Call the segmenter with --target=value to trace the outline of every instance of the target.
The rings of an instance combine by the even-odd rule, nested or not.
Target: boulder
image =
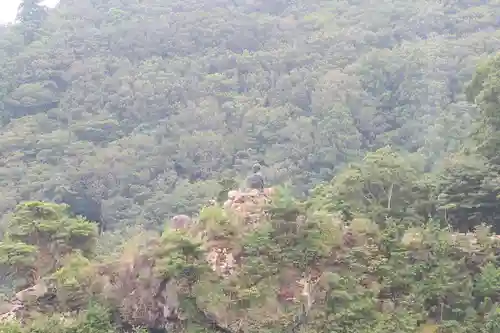
[[[256,189],[242,190],[233,190],[228,192],[228,198],[222,207],[227,211],[230,211],[236,214],[249,224],[253,224],[259,221],[265,214],[265,210],[266,204],[270,202],[270,196],[273,192],[273,188],[265,188],[263,192]]]
[[[184,229],[188,227],[192,222],[191,218],[189,216],[181,214],[182,215],[177,215],[172,218],[171,221],[172,222],[171,224],[172,228],[179,229]]]
[[[238,194],[238,191],[234,190],[232,190],[228,192],[228,198],[229,200],[233,200]]]

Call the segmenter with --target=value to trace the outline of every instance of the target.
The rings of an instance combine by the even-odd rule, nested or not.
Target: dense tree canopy
[[[97,233],[97,225],[78,217],[70,217],[69,206],[35,202],[29,202],[18,205],[11,217],[4,236],[4,241],[0,243],[0,261],[7,269],[16,272],[18,278],[24,278],[28,284],[33,284],[40,278],[54,271],[60,266],[63,259],[76,250],[80,250],[85,255],[91,255],[94,250]]]
[[[439,333],[497,333],[500,329],[500,240],[500,169],[497,148],[500,138],[500,5],[499,1],[448,0],[439,2],[398,0],[373,5],[373,1],[137,0],[63,0],[50,11],[40,1],[22,0],[15,25],[0,26],[0,286],[10,310],[0,301],[0,331],[8,333],[277,333]],[[264,177],[274,188],[266,192],[236,191],[255,162],[261,163]]]

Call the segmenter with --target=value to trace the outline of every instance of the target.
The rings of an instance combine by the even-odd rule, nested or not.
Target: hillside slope
[[[248,193],[241,195],[227,208],[216,205],[204,208],[190,225],[167,227],[161,236],[138,233],[116,257],[101,261],[78,251],[94,237],[97,230],[79,238],[82,242],[39,243],[37,249],[41,260],[45,249],[62,250],[69,243],[75,247],[63,257],[55,268],[28,288],[17,293],[8,304],[1,305],[0,330],[10,333],[68,333],[73,332],[102,333],[127,332],[131,328],[148,329],[152,332],[249,332],[313,332],[394,333],[449,332],[494,333],[499,326],[498,297],[500,239],[491,237],[485,228],[479,228],[472,237],[454,234],[434,223],[414,228],[389,219],[383,228],[364,217],[357,217],[347,224],[337,216],[323,211],[304,212],[298,202],[290,199],[282,189],[277,189],[271,198]],[[60,209],[54,205],[34,203],[19,207],[8,231],[11,241],[19,240],[16,227],[30,224],[28,217],[43,220],[44,225],[70,226],[86,222],[55,217],[49,212]],[[20,254],[17,261],[10,261],[12,271],[27,267]],[[261,202],[259,218],[248,219],[250,208]],[[0,260],[4,263],[7,245],[12,243],[0,243]],[[54,237],[65,233],[60,227],[48,233]],[[35,262],[31,268],[38,272],[47,267]],[[40,232],[33,229],[24,235],[33,239]],[[94,305],[85,311],[90,299]]]
[[[500,48],[500,5],[498,1],[445,1],[437,2],[401,0],[385,2],[374,9],[372,1],[245,1],[235,0],[131,1],[64,0],[45,17],[28,17],[23,25],[0,28],[0,112],[2,120],[0,135],[0,213],[10,210],[21,200],[53,200],[71,203],[73,210],[93,220],[102,220],[109,230],[140,221],[156,228],[174,214],[192,213],[222,190],[218,182],[227,178],[241,179],[255,161],[263,161],[268,166],[264,171],[270,183],[291,182],[299,195],[323,180],[328,180],[348,162],[359,159],[365,152],[390,144],[425,155],[427,167],[447,151],[455,151],[478,112],[464,97],[462,87],[471,78],[476,61]]]

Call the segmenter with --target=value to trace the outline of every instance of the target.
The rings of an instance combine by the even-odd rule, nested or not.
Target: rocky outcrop
[[[245,223],[250,224],[257,223],[265,214],[265,206],[270,203],[273,192],[273,188],[267,188],[262,191],[256,190],[243,191],[239,190],[228,191],[228,198],[223,206],[226,211],[230,212],[243,219]]]
[[[175,281],[163,279],[156,274],[155,270],[156,266],[155,257],[152,252],[159,244],[157,238],[145,244],[142,250],[138,250],[108,264],[95,265],[92,272],[91,285],[81,286],[87,288],[89,294],[98,294],[102,296],[119,310],[120,319],[129,325],[137,325],[168,330],[182,319],[182,314],[179,310],[179,303]],[[273,189],[265,189],[264,191],[246,190],[229,191],[227,200],[222,207],[227,217],[242,227],[240,232],[245,232],[245,225],[251,228],[258,227],[258,222],[266,217],[266,210],[273,194]],[[28,312],[41,312],[42,302],[51,292],[45,284],[41,283],[17,294],[4,308],[0,315],[0,320],[12,320],[23,321]],[[238,272],[239,260],[237,250],[232,248],[223,242],[207,243],[206,259],[213,271],[221,278],[228,278]],[[197,233],[197,220],[186,215],[176,215],[170,222],[170,226],[174,229],[182,229]],[[284,294],[290,289],[294,289],[293,295],[283,297],[288,301],[295,300],[298,295],[296,283],[301,277],[286,280],[288,287]],[[218,205],[211,201],[210,206]],[[217,316],[213,315],[213,320],[217,320]]]
[[[13,299],[8,302],[4,302],[4,303],[0,305],[0,322],[9,322],[19,320],[22,316],[21,311],[25,310],[25,306],[24,306],[23,302],[20,301],[15,299]]]
[[[158,238],[146,243],[141,250],[135,249],[128,257],[125,255],[114,263],[94,267],[91,286],[81,287],[89,289],[89,293],[98,294],[105,297],[119,311],[120,319],[129,325],[146,326],[152,328],[170,330],[184,319],[179,309],[178,288],[174,281],[158,277],[155,271],[156,267],[155,257],[150,250],[159,247]],[[269,301],[288,306],[301,306],[302,311],[309,311],[321,290],[319,281],[322,275],[320,267],[303,271],[290,267],[284,267],[277,276],[279,281],[275,300],[270,294]],[[237,190],[228,192],[228,197],[223,206],[225,216],[232,220],[236,217],[239,232],[258,227],[260,222],[267,218],[267,209],[273,195],[272,188],[263,191],[251,190],[247,191]],[[23,321],[33,313],[47,313],[47,304],[57,299],[57,293],[43,281],[36,285],[19,292],[8,302],[0,305],[0,321]],[[241,262],[246,259],[237,245],[224,241],[215,241],[206,243],[206,260],[213,271],[223,279],[229,279],[238,273]],[[178,215],[171,219],[170,226],[174,229],[186,229],[197,234],[197,221],[186,215]],[[479,251],[475,235],[450,234],[451,241],[459,243],[466,251]],[[415,229],[407,232],[402,241],[407,247],[419,250],[423,240],[419,230]],[[355,233],[349,226],[343,225],[338,229],[342,234],[342,245],[347,252],[356,241]],[[213,322],[206,321],[211,325],[217,325],[226,321],[216,313],[204,313],[200,306],[200,317],[206,316]],[[222,323],[218,330],[224,331]],[[334,264],[341,261],[341,255]],[[211,201],[210,206],[218,205]]]
[[[18,292],[7,302],[0,304],[0,321],[4,322],[7,321],[21,321],[21,322],[34,312],[39,313],[43,313],[47,311],[53,310],[53,305],[51,301],[55,298],[54,292],[44,281],[40,281],[35,285]]]
[[[155,261],[147,253],[140,254],[126,262],[121,262],[113,267],[108,267],[108,271],[100,275],[109,278],[104,285],[103,291],[106,298],[120,310],[120,315],[125,322],[130,325],[140,325],[155,328],[168,328],[170,323],[179,318],[178,308],[179,304],[176,292],[176,288],[173,281],[158,277],[155,273]]]
[[[262,191],[256,190],[233,190],[228,192],[228,197],[223,206],[226,213],[229,217],[240,219],[241,228],[241,232],[245,231],[244,226],[257,226],[259,221],[266,217],[266,206],[270,203],[273,192],[273,188],[266,188]],[[238,255],[233,249],[220,245],[211,246],[206,257],[209,264],[213,271],[222,277],[228,277],[236,271],[238,263],[237,259]]]
[[[237,265],[234,254],[232,253],[231,249],[225,248],[221,248],[213,247],[207,255],[206,259],[210,266],[213,271],[222,277],[228,277],[234,273]]]
[[[94,267],[91,285],[80,287],[90,289],[89,293],[98,294],[103,296],[120,310],[120,315],[127,324],[134,325],[143,325],[153,328],[168,328],[171,323],[179,320],[178,301],[174,282],[158,278],[155,274],[155,263],[152,254],[146,251],[142,253],[135,253],[127,258],[124,257],[113,263]],[[37,284],[17,293],[10,301],[0,305],[0,321],[23,321],[28,318],[30,313],[43,313],[48,301],[57,302],[57,292],[48,287],[47,282],[41,281]],[[262,191],[230,191],[224,209],[233,219],[235,214],[246,224],[256,223],[265,213],[265,205],[271,201],[272,189],[266,189]],[[206,258],[210,266],[220,277],[227,277],[234,273],[237,268],[237,261],[231,249],[227,248],[214,246],[208,250]],[[175,229],[190,229],[196,222],[190,217],[186,215],[177,215],[170,221],[170,226]],[[152,249],[156,246],[153,242],[144,247]],[[211,201],[211,205],[217,204]]]
[[[182,214],[181,215],[177,215],[172,218],[171,221],[171,227],[175,228],[176,229],[183,229],[187,228],[191,225],[192,221],[192,220],[189,216]]]

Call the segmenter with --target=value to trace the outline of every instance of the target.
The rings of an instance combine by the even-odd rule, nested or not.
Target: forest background
[[[160,1],[156,0],[61,0],[55,9],[47,10],[35,0],[24,0],[19,9],[17,24],[0,26],[0,212],[3,216],[2,230],[12,239],[12,223],[26,207],[20,202],[41,201],[70,204],[71,212],[97,223],[104,232],[99,242],[121,242],[136,229],[163,231],[166,221],[178,214],[196,215],[209,200],[240,184],[254,163],[260,162],[268,184],[284,186],[309,211],[342,212],[345,220],[362,215],[383,228],[388,220],[396,219],[401,226],[426,225],[431,222],[465,232],[485,222],[498,230],[499,161],[496,155],[499,122],[500,59],[500,1],[467,0],[433,2],[398,0],[376,3],[371,1],[211,0]]]

